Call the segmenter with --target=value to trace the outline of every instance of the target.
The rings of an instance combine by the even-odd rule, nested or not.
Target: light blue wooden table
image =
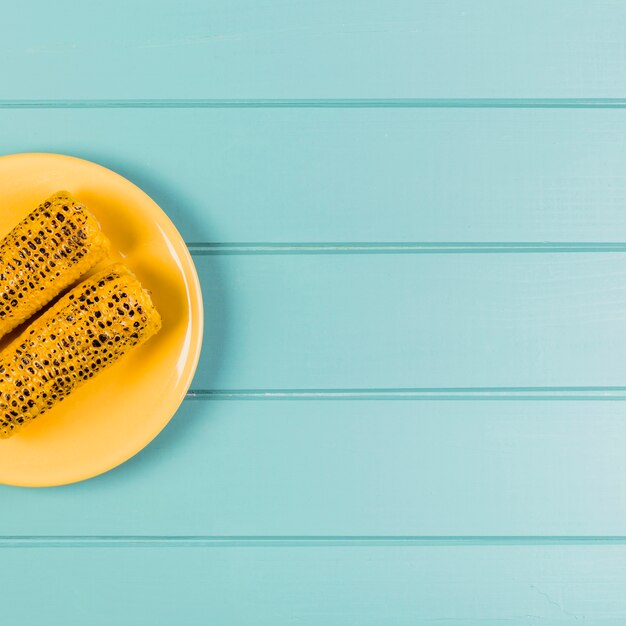
[[[204,351],[190,396],[162,435],[132,461],[102,477],[77,485],[43,491],[0,487],[0,623],[4,626],[151,626],[190,625],[261,626],[625,624],[626,614],[626,3],[618,0],[325,1],[131,0],[102,3],[25,1],[4,6],[0,28],[0,153],[47,151],[77,155],[112,168],[141,186],[170,215],[193,250],[207,309]]]

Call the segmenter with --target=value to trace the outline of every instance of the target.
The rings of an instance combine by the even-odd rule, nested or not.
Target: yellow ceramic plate
[[[189,253],[178,231],[159,207],[142,191],[123,177],[97,164],[67,156],[51,154],[22,154],[0,157],[0,238],[43,200],[57,190],[66,189],[89,207],[99,220],[103,230],[113,243],[113,260],[123,260],[151,293],[163,320],[160,333],[79,389],[74,394],[10,439],[0,441],[0,483],[25,486],[51,486],[75,482],[98,475],[121,464],[146,446],[164,427],[180,405],[190,384],[198,361],[202,337],[203,312],[199,281]]]

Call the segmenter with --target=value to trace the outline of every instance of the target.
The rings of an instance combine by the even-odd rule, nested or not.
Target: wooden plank
[[[162,435],[129,463],[97,479],[64,488],[35,490],[0,487],[0,536],[270,536],[274,537],[317,536],[579,536],[624,535],[623,519],[626,515],[626,457],[622,451],[626,430],[626,402],[494,402],[288,401],[278,402],[188,401]]]
[[[88,622],[96,626],[125,623],[141,626],[168,626],[173,623],[197,624],[220,623],[235,626],[252,624],[317,626],[321,622],[329,626],[357,623],[363,626],[454,623],[466,626],[481,623],[527,626],[538,624],[556,625],[584,620],[586,624],[618,625],[626,619],[624,559],[626,550],[623,546],[563,546],[368,548],[255,548],[191,550],[153,549],[102,549],[1,550],[0,565],[4,580],[3,611],[5,619],[19,623],[51,623],[77,626]],[[36,589],[37,602],[31,601]]]
[[[30,0],[8,6],[2,23],[0,53],[4,62],[0,99],[98,98],[338,98],[485,97],[624,97],[625,8],[622,2],[599,0],[591,4],[582,0],[556,0],[547,5],[539,0],[527,2],[489,0],[478,2],[446,1],[366,0],[356,7],[348,1],[258,3],[252,0],[210,2],[190,0],[182,7],[173,0],[133,0],[90,7],[75,0],[60,0],[54,4]]]
[[[626,305],[622,283],[626,268],[626,255],[621,253],[573,254],[508,254],[200,256],[196,258],[207,310],[204,348],[193,389],[278,389],[587,386],[624,385],[623,356],[626,352],[626,335],[623,331]]]
[[[466,110],[138,110],[62,110],[4,111],[0,117],[1,153],[41,151],[75,154],[113,168],[140,185],[164,207],[189,242],[581,242],[626,242],[626,187],[622,182],[626,155],[626,111]]]

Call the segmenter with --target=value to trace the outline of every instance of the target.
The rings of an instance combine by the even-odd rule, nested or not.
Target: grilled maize
[[[150,298],[137,279],[124,265],[116,264],[86,280],[65,295],[38,319],[31,324],[0,356],[0,438],[8,438],[26,423],[34,419],[66,397],[75,389],[128,352],[130,348],[147,340],[160,329],[161,319]]]
[[[25,321],[101,260],[108,253],[109,244],[94,216],[67,192],[58,192],[43,203],[14,228],[0,243],[0,338]]]

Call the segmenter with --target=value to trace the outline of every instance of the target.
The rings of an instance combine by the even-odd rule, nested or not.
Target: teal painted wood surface
[[[626,110],[477,110],[473,109],[419,110],[272,109],[198,110],[61,110],[48,108],[43,110],[2,110],[0,116],[0,145],[3,151],[61,151],[100,162],[135,180],[167,210],[188,242],[529,242],[626,241],[626,188],[622,179],[626,157]]]
[[[613,0],[561,0],[520,2],[516,0],[421,0],[366,0],[357,4],[347,1],[258,3],[254,0],[208,2],[192,0],[181,6],[172,0],[148,0],[112,1],[93,8],[77,0],[61,0],[52,5],[36,0],[29,0],[13,6],[3,20],[0,51],[4,65],[1,99],[256,98],[376,98],[449,97],[457,98],[624,97],[626,13],[623,3]]]
[[[102,477],[72,486],[41,491],[3,487],[0,492],[3,508],[0,526],[4,536],[71,537],[110,536],[207,537],[272,537],[367,536],[390,538],[412,536],[625,536],[626,499],[615,497],[626,489],[626,458],[622,451],[626,427],[626,402],[450,401],[193,401],[188,401],[159,438],[131,462]]]
[[[0,572],[4,582],[2,624],[272,624],[623,624],[626,618],[623,595],[626,504],[626,377],[623,372],[626,256],[626,184],[625,5],[613,0],[583,1],[306,2],[109,2],[97,7],[69,0],[50,5],[33,0],[6,8],[1,25],[0,153],[47,151],[79,155],[117,170],[145,189],[169,213],[190,246],[200,274],[207,309],[205,346],[190,395],[166,430],[130,463],[92,481],[56,489],[34,490],[0,487]]]
[[[208,303],[206,321],[208,333],[193,389],[318,388],[506,387],[621,385],[625,380],[622,365],[626,347],[626,286],[619,282],[626,273],[626,256],[622,253],[563,254],[458,254],[199,256],[197,266]]]
[[[578,622],[617,626],[626,610],[623,592],[626,548],[620,545],[469,546],[381,547],[257,547],[181,549],[141,548],[2,549],[3,563],[14,571],[28,570],[30,584],[37,588],[37,602],[20,603],[24,583],[13,577],[5,585],[5,609],[28,623],[106,626],[111,623],[169,625],[173,623],[206,623],[208,616],[217,623],[245,626],[251,623],[316,626],[321,622],[333,626],[356,623],[367,625],[443,624],[558,625]]]

